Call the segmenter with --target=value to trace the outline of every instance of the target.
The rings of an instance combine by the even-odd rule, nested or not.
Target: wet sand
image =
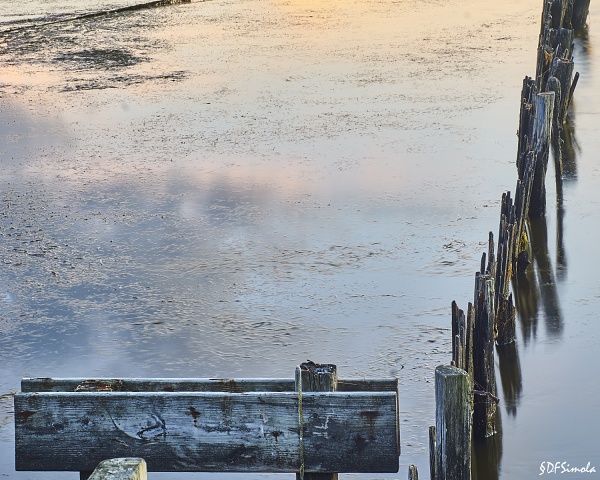
[[[514,188],[519,94],[524,75],[534,72],[540,7],[538,2],[504,2],[500,8],[485,2],[408,1],[332,2],[243,0],[202,2],[129,14],[24,29],[0,36],[0,57],[4,65],[0,79],[2,215],[3,273],[0,279],[6,312],[0,319],[4,371],[0,375],[1,393],[17,390],[23,376],[169,376],[192,377],[291,376],[295,365],[307,359],[338,364],[341,376],[396,376],[400,379],[402,452],[400,473],[380,478],[405,477],[407,463],[415,463],[427,475],[427,427],[434,422],[433,369],[450,358],[450,304],[453,299],[466,306],[489,229],[496,232],[501,193]],[[522,395],[508,402],[504,429],[503,478],[537,477],[541,460],[567,452],[555,431],[522,427],[533,414],[556,415],[563,402],[545,402],[552,391],[539,379],[545,350],[567,355],[580,370],[596,350],[579,349],[580,360],[571,352],[599,334],[586,332],[586,322],[565,325],[564,317],[592,318],[595,293],[587,303],[574,294],[572,280],[560,285],[560,334],[521,323]],[[566,246],[585,255],[587,243],[579,237],[598,216],[594,185],[598,173],[584,154],[594,150],[598,124],[580,125],[599,111],[593,93],[593,49],[574,60],[585,72],[576,95],[580,174],[567,187]],[[50,478],[49,474],[14,474],[10,402],[0,397],[0,473],[15,478]],[[568,250],[570,278],[587,279],[585,260]],[[558,316],[538,308],[531,322],[553,326]],[[526,455],[522,449],[537,442],[543,450]],[[486,475],[498,477],[498,466],[491,462]],[[556,220],[549,214],[547,232],[556,230]],[[593,460],[590,447],[577,454]],[[524,428],[534,437],[524,442]],[[543,417],[532,425],[548,425]]]

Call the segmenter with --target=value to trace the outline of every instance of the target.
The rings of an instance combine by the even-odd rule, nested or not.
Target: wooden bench
[[[397,379],[362,379],[338,380],[335,365],[317,365],[311,362],[297,367],[295,379],[68,379],[32,378],[22,380],[21,392],[15,395],[15,431],[16,469],[20,471],[80,471],[85,479],[102,460],[122,457],[139,457],[146,460],[148,471],[211,472],[398,472],[400,445]]]

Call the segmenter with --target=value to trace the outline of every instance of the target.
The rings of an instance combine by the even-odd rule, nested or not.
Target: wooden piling
[[[531,149],[530,146],[533,129],[533,124],[534,118],[533,114],[532,97],[535,91],[535,82],[531,77],[525,76],[521,93],[518,135],[517,162],[518,178],[522,180],[527,163],[526,160],[528,154]]]
[[[551,25],[553,29],[559,29],[564,23],[568,8],[568,2],[561,0],[552,0],[550,7],[550,15]]]
[[[515,267],[515,251],[519,239],[518,235],[520,219],[518,218],[519,206],[513,202],[510,192],[506,192],[502,197],[498,238],[497,261],[487,271],[495,280],[494,311],[494,326],[496,342],[500,344],[510,343],[515,340],[515,311],[510,290],[510,283]],[[490,231],[489,238],[489,248],[493,251],[493,237]],[[521,193],[517,189],[517,195]]]
[[[330,364],[317,364],[311,361],[307,361],[295,369],[295,389],[298,393],[299,401],[299,415],[301,451],[301,463],[300,470],[296,475],[296,480],[338,480],[338,473],[306,472],[304,469],[304,463],[303,434],[302,427],[304,420],[302,417],[302,392],[333,392],[337,390],[338,380],[336,365]]]
[[[409,466],[408,475],[408,480],[418,480],[418,471],[416,466],[415,465],[411,465]]]
[[[474,366],[474,383],[478,390],[489,392],[492,396],[496,397],[496,388],[494,364],[494,310],[493,306],[494,288],[494,281],[487,275],[483,275],[478,272],[476,276],[475,291],[476,302],[475,307],[475,324],[473,354]],[[496,430],[495,423],[496,404],[489,396],[474,403],[473,424],[473,433],[475,438],[484,438],[494,434]]]
[[[535,106],[534,139],[534,151],[535,155],[534,168],[534,174],[529,207],[529,218],[538,218],[544,215],[546,210],[546,198],[545,179],[549,155],[551,136],[551,128],[553,116],[554,100],[554,92],[544,92],[536,95]]]
[[[574,68],[574,62],[569,58],[564,58],[556,57],[553,61],[548,82],[546,86],[546,91],[555,93],[554,101],[553,120],[553,134],[557,134],[562,128],[568,107],[568,103],[570,99],[570,91],[572,84]]]
[[[464,313],[461,309],[458,308],[457,304],[453,300],[452,305],[452,325],[453,353],[452,360],[455,366],[462,369],[467,370],[465,363],[465,354],[467,349],[466,340],[467,329],[466,328],[466,321]]]
[[[513,300],[512,293],[507,297],[509,298],[502,297],[498,304],[496,315],[496,345],[506,345],[515,341],[516,337],[516,311]]]
[[[436,480],[471,480],[471,411],[472,387],[467,374],[464,370],[455,367],[440,365],[435,369],[436,423]]]
[[[493,344],[495,340],[500,352],[513,351],[516,333],[516,312],[510,286],[517,273],[520,282],[526,279],[527,267],[531,264],[533,251],[529,235],[532,223],[543,220],[546,210],[546,196],[545,179],[551,145],[558,154],[555,158],[557,194],[561,195],[561,181],[563,170],[561,139],[564,131],[563,127],[568,128],[568,111],[579,75],[573,70],[574,29],[583,28],[589,9],[589,0],[545,0],[543,4],[535,78],[524,77],[519,116],[517,159],[518,178],[513,199],[510,192],[503,193],[496,253],[493,244],[493,235],[489,233],[488,250],[481,258],[480,271],[476,273],[474,303],[469,309],[465,322],[464,314],[453,301],[452,308],[452,364],[470,372],[474,386],[473,439],[486,439],[501,429],[496,390]],[[435,454],[439,459],[441,448],[438,424],[437,445],[430,441],[430,455]],[[437,462],[430,467],[432,480],[443,478]],[[520,380],[513,390],[519,392]]]
[[[430,480],[437,480],[436,465],[437,458],[436,439],[436,426],[429,426],[429,454],[430,476]]]
[[[475,316],[475,309],[473,303],[469,302],[467,312],[467,331],[465,351],[465,362],[466,370],[469,376],[471,383],[473,383],[474,377],[474,363],[473,354],[474,338]]]

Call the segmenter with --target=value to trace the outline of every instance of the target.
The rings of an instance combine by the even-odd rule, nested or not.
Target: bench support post
[[[296,367],[295,376],[295,390],[299,393],[300,405],[300,416],[301,414],[301,398],[302,392],[332,392],[337,390],[338,377],[336,365],[330,364],[326,364],[320,365],[310,361]],[[314,473],[304,472],[303,458],[300,459],[302,463],[300,472],[296,474],[296,480],[338,480],[338,473]]]

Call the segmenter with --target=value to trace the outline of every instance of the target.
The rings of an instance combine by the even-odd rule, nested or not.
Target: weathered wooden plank
[[[98,378],[94,379],[84,378],[24,378],[21,382],[21,392],[65,392],[86,391],[100,390],[130,392],[224,392],[233,393],[256,392],[293,392],[295,387],[295,380],[286,378],[269,379],[265,378],[236,379],[226,378],[215,379],[205,378],[198,379],[188,378],[163,378],[159,379],[147,378]],[[398,379],[372,379],[350,378],[348,379],[338,379],[337,391],[346,392],[397,392],[398,384]]]
[[[89,480],[147,480],[147,468],[144,459],[132,457],[126,458],[118,458],[105,460],[100,463],[89,478]]]
[[[150,392],[217,392],[238,393],[262,391],[281,392],[294,391],[294,379],[266,379],[258,378],[254,379],[208,378],[195,379],[189,378],[163,378],[157,379],[147,378],[41,378],[24,378],[21,382],[21,392],[59,392],[92,391]]]
[[[293,392],[218,393],[120,392],[77,392],[64,393],[40,392],[15,394],[16,470],[56,470],[91,471],[102,459],[129,456],[138,456],[147,459],[149,471],[257,471],[290,472],[299,471],[299,435],[298,394]],[[303,393],[304,460],[307,470],[347,472],[395,472],[399,469],[398,446],[397,392],[336,392],[332,393]]]

